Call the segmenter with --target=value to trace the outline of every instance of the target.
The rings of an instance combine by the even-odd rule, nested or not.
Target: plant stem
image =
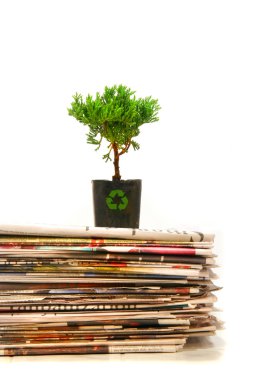
[[[114,153],[114,161],[113,161],[115,172],[114,176],[111,178],[114,180],[120,180],[121,178],[119,166],[119,153],[118,149],[117,144],[113,143],[112,146]]]

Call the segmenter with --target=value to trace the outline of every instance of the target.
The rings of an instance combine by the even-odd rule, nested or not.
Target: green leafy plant
[[[146,123],[152,123],[159,120],[157,115],[160,108],[157,100],[150,97],[140,98],[135,98],[135,92],[123,85],[110,87],[105,87],[103,94],[96,93],[95,99],[89,94],[84,101],[82,95],[77,93],[73,97],[74,100],[68,110],[69,115],[73,116],[81,123],[89,127],[89,131],[87,134],[87,142],[96,145],[96,150],[100,149],[103,138],[109,142],[107,154],[102,155],[106,162],[111,159],[111,155],[113,152],[114,160],[114,171],[113,180],[121,180],[119,164],[119,157],[128,152],[131,145],[135,151],[140,148],[139,144],[133,139],[140,134],[139,127]]]

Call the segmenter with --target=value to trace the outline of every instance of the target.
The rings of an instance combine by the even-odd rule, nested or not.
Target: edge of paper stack
[[[214,235],[188,231],[88,227],[0,225],[0,356],[29,355],[115,353],[160,352],[176,352],[182,349],[189,337],[214,335],[218,324],[213,312],[216,297],[214,293],[219,289],[213,282],[215,262],[215,256],[213,252]]]

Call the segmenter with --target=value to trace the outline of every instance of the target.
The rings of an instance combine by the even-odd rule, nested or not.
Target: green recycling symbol
[[[106,198],[106,203],[109,209],[114,210],[123,210],[127,207],[128,203],[128,199],[123,191],[119,189],[113,189]]]

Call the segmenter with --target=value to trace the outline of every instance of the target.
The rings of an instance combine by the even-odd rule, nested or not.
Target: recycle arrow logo
[[[128,203],[128,199],[123,191],[119,189],[113,189],[106,198],[106,203],[109,209],[114,210],[123,210],[127,207]],[[115,202],[116,199],[119,202]]]

